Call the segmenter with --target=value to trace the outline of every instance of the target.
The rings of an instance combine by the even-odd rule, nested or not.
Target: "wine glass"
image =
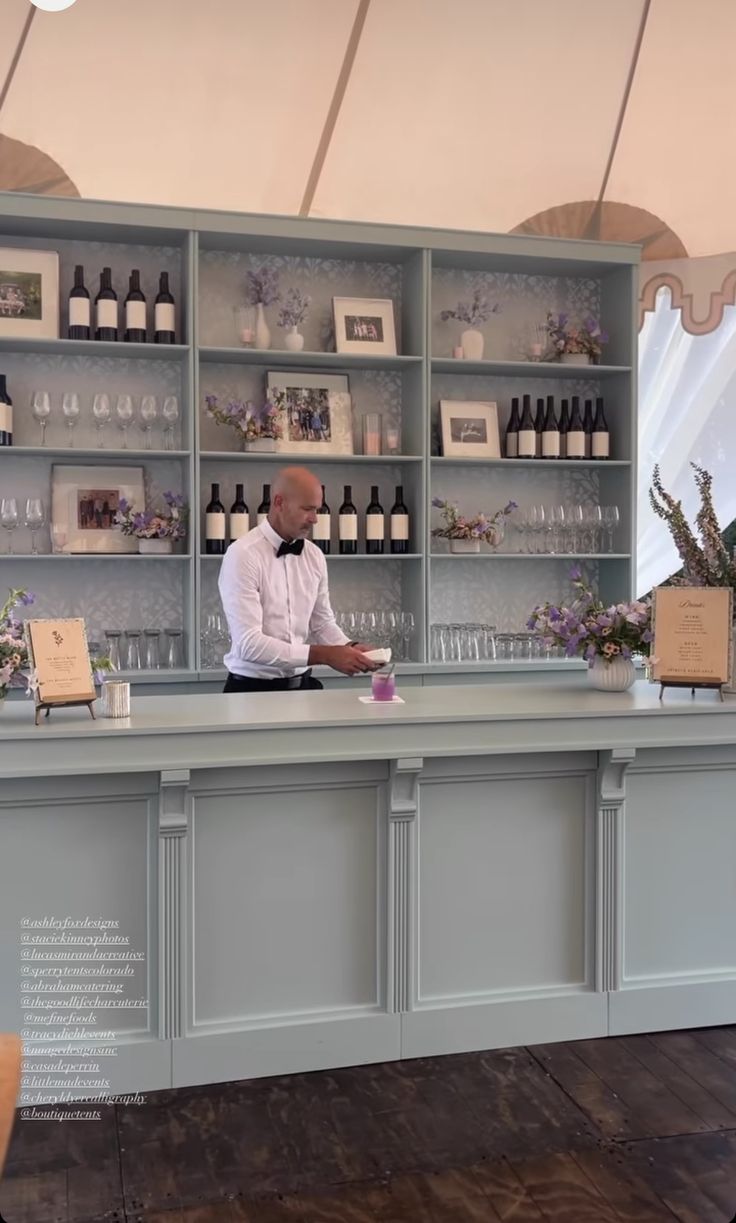
[[[99,393],[94,396],[92,411],[96,424],[98,439],[97,444],[99,448],[104,448],[104,429],[111,417],[110,397],[105,393]]]
[[[45,446],[46,429],[51,412],[51,403],[49,393],[44,391],[35,391],[32,397],[32,415],[39,424],[41,431],[41,445]]]
[[[618,506],[602,506],[603,525],[607,533],[607,549],[610,554],[614,549],[614,543],[613,539],[615,530],[618,528],[620,521],[620,514]]]
[[[19,522],[17,500],[13,497],[8,497],[0,500],[0,525],[9,533],[8,538],[8,555],[13,554],[12,543],[12,531],[17,528]]]
[[[162,407],[162,416],[166,423],[166,427],[163,436],[165,450],[174,450],[174,427],[179,418],[179,404],[176,395],[165,396]]]
[[[410,656],[410,648],[411,642],[415,629],[415,618],[413,613],[404,611],[401,615],[401,632],[403,643],[402,655],[405,660],[409,660]]]
[[[590,532],[589,536],[590,540],[589,551],[596,554],[599,553],[601,546],[601,532],[603,523],[602,518],[602,507],[598,505],[591,504],[584,506],[584,521]]]
[[[127,433],[134,414],[133,402],[132,397],[128,394],[121,394],[117,396],[115,411],[119,427],[123,435],[123,439],[122,448],[128,449],[127,437]]]
[[[151,449],[151,433],[154,421],[156,420],[158,413],[156,397],[152,395],[146,395],[142,397],[139,414],[142,423],[141,427],[144,434],[144,449]]]
[[[62,399],[62,413],[66,421],[68,431],[69,439],[68,443],[69,447],[73,447],[73,432],[78,422],[80,414],[80,404],[79,395],[75,392],[64,392]]]
[[[28,498],[25,503],[24,526],[30,530],[32,543],[31,551],[31,555],[38,556],[38,549],[36,543],[36,537],[38,530],[44,526],[46,519],[45,509],[43,501],[39,498]]]

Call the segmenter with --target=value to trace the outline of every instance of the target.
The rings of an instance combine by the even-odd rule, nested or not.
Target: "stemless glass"
[[[140,411],[141,427],[144,434],[144,449],[151,449],[151,437],[153,425],[158,416],[158,410],[156,397],[152,395],[144,395],[141,400]]]
[[[141,630],[128,630],[126,631],[127,643],[127,669],[132,671],[141,669],[141,655],[140,648]]]
[[[615,506],[602,506],[602,511],[603,525],[607,534],[607,552],[612,553],[614,549],[614,533],[617,529],[620,523],[620,516],[619,507]]]
[[[128,430],[133,419],[134,412],[132,396],[128,394],[119,394],[116,401],[115,413],[119,427],[123,435],[122,449],[128,449],[127,435]]]
[[[184,667],[183,652],[183,634],[181,629],[167,629],[165,631],[168,640],[166,654],[166,664],[169,669],[180,669]]]
[[[122,630],[116,629],[109,629],[104,631],[106,642],[106,653],[110,660],[111,666],[114,671],[118,671],[122,669],[121,664],[121,650],[120,646],[122,634]]]
[[[162,407],[162,416],[166,423],[163,435],[164,449],[169,450],[174,450],[174,427],[179,418],[179,404],[176,395],[165,396]]]
[[[146,670],[153,670],[160,668],[160,630],[156,629],[144,629],[144,665]]]
[[[96,425],[98,439],[97,444],[98,448],[104,448],[104,430],[111,418],[111,409],[109,396],[105,393],[96,393],[93,400],[92,412]]]
[[[12,542],[12,531],[16,529],[19,523],[18,508],[16,499],[12,497],[0,499],[0,524],[8,533],[8,555],[13,555]]]
[[[30,530],[32,543],[31,551],[31,555],[38,555],[38,551],[36,541],[37,532],[44,526],[46,519],[45,509],[43,501],[39,498],[28,498],[25,503],[24,525]]]
[[[78,422],[80,414],[80,402],[79,395],[75,392],[64,392],[62,399],[62,413],[65,419],[68,432],[68,446],[73,447],[73,432]]]
[[[41,431],[41,445],[45,447],[46,430],[51,412],[51,404],[49,392],[43,391],[35,391],[32,397],[32,414],[38,423]]]

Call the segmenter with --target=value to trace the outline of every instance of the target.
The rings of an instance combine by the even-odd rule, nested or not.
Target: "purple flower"
[[[30,592],[23,592],[20,596],[20,603],[24,606],[29,606],[34,603],[35,599],[35,595]]]

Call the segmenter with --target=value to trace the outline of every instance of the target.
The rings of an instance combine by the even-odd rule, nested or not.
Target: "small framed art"
[[[494,402],[440,400],[442,452],[445,457],[468,458],[501,458],[497,406]]]
[[[394,302],[390,299],[359,299],[335,297],[333,301],[334,322],[337,352],[347,354],[380,355],[397,355],[394,316]]]
[[[348,455],[353,454],[353,432],[351,400],[347,376],[307,371],[270,371],[267,375],[267,396],[279,411],[282,434],[276,445],[276,450],[285,454],[316,455],[325,454]]]
[[[20,338],[59,338],[59,257],[57,252],[32,250],[21,247],[0,248],[0,336]]]
[[[130,466],[106,467],[79,465],[53,465],[52,470],[52,495],[51,532],[53,551],[57,553],[83,554],[88,553],[114,554],[138,552],[138,539],[133,536],[126,536],[113,522],[121,497],[137,509],[145,510],[144,475],[143,468]]]

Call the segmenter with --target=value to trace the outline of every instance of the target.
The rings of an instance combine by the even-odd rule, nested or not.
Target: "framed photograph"
[[[338,353],[371,355],[397,355],[394,317],[394,302],[390,299],[358,299],[334,297],[333,306],[336,347]]]
[[[20,338],[59,338],[59,257],[57,252],[32,250],[21,247],[0,248],[0,336]]]
[[[269,398],[279,410],[283,436],[276,443],[276,450],[281,453],[303,455],[340,454],[349,455],[353,454],[353,433],[351,400],[347,376],[317,373],[310,371],[272,371],[267,374],[267,392]]]
[[[445,457],[474,458],[501,458],[497,406],[495,402],[440,400],[442,452]]]
[[[125,466],[113,467],[52,465],[51,534],[53,551],[57,553],[83,554],[88,553],[115,554],[138,553],[138,539],[123,534],[120,528],[113,525],[113,519],[121,498],[141,510],[145,509],[144,475],[142,467]]]

